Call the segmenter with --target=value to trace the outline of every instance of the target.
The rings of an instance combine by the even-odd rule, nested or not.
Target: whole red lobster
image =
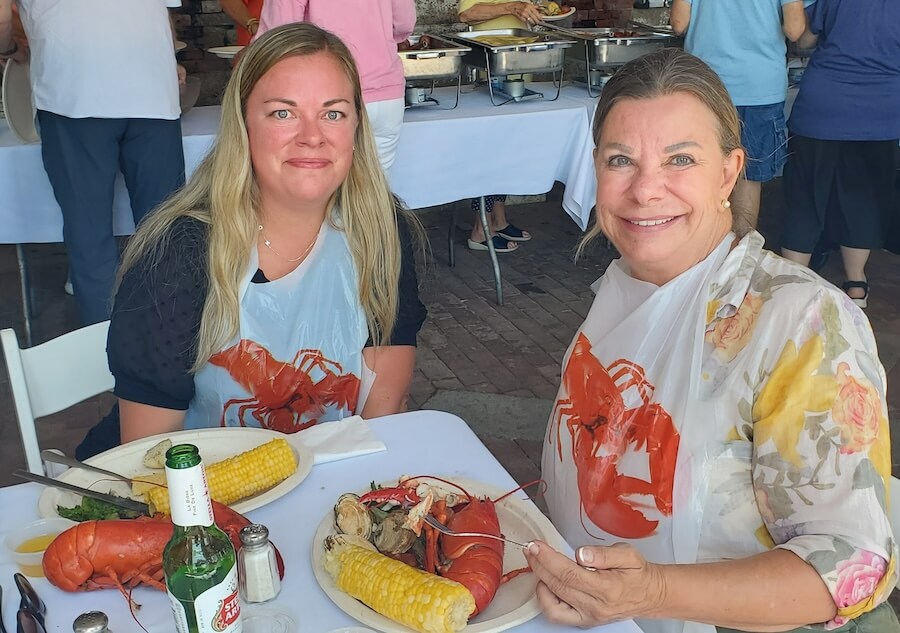
[[[118,588],[129,601],[129,590],[143,583],[164,591],[162,564],[163,549],[172,535],[174,527],[168,516],[158,515],[151,518],[146,517],[130,520],[105,520],[81,522],[63,532],[50,543],[43,556],[43,568],[46,578],[55,586],[71,592],[110,588]],[[251,521],[230,508],[213,501],[215,522],[230,538],[236,550],[240,547],[239,531]],[[284,568],[281,556],[276,550],[279,572],[283,578]]]
[[[210,357],[209,362],[226,370],[233,379],[252,395],[247,398],[234,398],[224,404],[220,425],[226,427],[226,415],[230,407],[237,406],[237,418],[241,426],[245,425],[245,413],[249,413],[261,427],[285,433],[294,433],[315,424],[328,406],[333,405],[352,411],[356,409],[360,387],[360,379],[351,373],[344,374],[340,364],[325,357],[319,349],[300,349],[290,362],[279,361],[265,348],[250,339],[242,339],[237,344]],[[322,377],[315,382],[312,377],[313,370],[318,370]]]
[[[471,616],[476,615],[488,607],[500,586],[521,573],[529,571],[527,567],[503,573],[504,544],[494,539],[443,535],[426,523],[422,523],[426,539],[424,569],[460,583],[468,589],[475,599],[476,609]],[[458,488],[467,499],[449,508],[442,499],[432,505],[430,512],[450,529],[459,532],[474,532],[502,536],[495,504],[524,487],[518,487],[494,500],[487,498],[481,499],[469,494],[463,487],[451,481],[428,475],[422,475],[406,480],[411,482],[421,479],[435,480]],[[361,503],[393,501],[409,507],[422,501],[415,490],[402,484],[398,487],[375,490],[360,497]]]

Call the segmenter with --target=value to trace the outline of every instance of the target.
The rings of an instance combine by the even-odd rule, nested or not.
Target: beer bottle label
[[[208,589],[196,597],[193,603],[194,617],[197,624],[196,633],[242,633],[242,622],[240,616],[240,603],[238,591],[238,582],[237,567],[235,564],[221,583]],[[177,633],[195,633],[189,626],[185,604],[169,591],[168,594],[171,602]]]
[[[190,468],[176,469],[165,467],[170,499],[171,517],[174,524],[184,527],[191,526],[211,526],[214,522],[212,505],[208,490],[205,471],[201,464]]]

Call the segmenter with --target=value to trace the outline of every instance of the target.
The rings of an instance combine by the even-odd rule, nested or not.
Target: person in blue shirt
[[[819,239],[840,246],[846,277],[843,289],[861,307],[866,307],[869,288],[865,272],[870,250],[882,246],[891,212],[898,141],[900,134],[900,3],[896,0],[819,0],[808,9],[808,27],[798,43],[805,48],[817,47],[803,76],[789,122],[791,133],[788,162],[785,168],[785,185],[788,207],[783,230],[782,255],[806,266]]]
[[[784,106],[787,89],[786,47],[785,38],[795,42],[804,32],[806,22],[802,0],[674,0],[670,19],[674,32],[685,35],[685,50],[699,57],[714,69],[725,85],[741,119],[742,143],[747,152],[746,176],[739,181],[731,197],[739,218],[755,229],[760,203],[761,183],[769,181],[780,172],[786,159],[786,132]]]

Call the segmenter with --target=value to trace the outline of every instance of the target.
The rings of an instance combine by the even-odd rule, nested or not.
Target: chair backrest
[[[35,419],[63,410],[88,398],[113,388],[114,379],[109,370],[106,353],[106,345],[109,320],[73,331],[42,344],[28,349],[20,349],[14,330],[6,328],[0,332],[15,407],[29,471],[41,474],[43,470],[35,425]]]

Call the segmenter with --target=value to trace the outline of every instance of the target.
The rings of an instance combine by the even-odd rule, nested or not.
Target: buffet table
[[[285,496],[249,513],[249,519],[266,525],[285,559],[286,573],[281,594],[272,604],[293,617],[302,633],[324,633],[339,627],[354,626],[356,622],[331,602],[315,580],[311,565],[312,539],[320,521],[330,513],[339,495],[348,491],[365,489],[371,481],[386,481],[403,474],[433,473],[474,480],[510,490],[517,485],[462,420],[448,413],[421,411],[386,417],[371,422],[373,429],[388,448],[383,452],[314,466],[309,476]],[[120,633],[139,633],[141,628],[133,621],[124,597],[116,590],[95,591],[88,594],[67,594],[50,585],[45,579],[32,579],[33,585],[46,604],[48,631],[69,631],[76,615],[92,609],[104,611],[110,617],[110,629]],[[0,508],[17,508],[16,512],[0,512],[0,537],[15,527],[38,518],[37,500],[42,488],[35,484],[24,484],[0,489]],[[134,590],[134,599],[143,606],[136,614],[150,633],[168,633],[173,629],[169,602],[163,593],[147,588]],[[0,550],[0,580],[4,595],[2,616],[8,630],[15,631],[15,607],[19,597],[11,578],[15,568],[5,551]],[[518,633],[563,633],[572,629],[550,624],[540,615],[512,629]],[[641,633],[633,622],[622,622],[595,629],[604,633]]]
[[[448,109],[455,89],[444,88],[434,92],[443,105],[408,108],[391,177],[392,189],[412,210],[492,194],[539,194],[550,190],[556,180],[566,184],[562,206],[582,230],[586,230],[595,197],[590,120],[595,100],[577,85],[564,87],[559,100],[537,99],[493,107],[485,89],[466,86],[456,109]],[[31,342],[31,302],[27,268],[22,243],[62,243],[62,217],[43,167],[40,144],[22,145],[4,125],[0,125],[0,244],[16,244],[22,290],[22,298],[27,344]],[[211,147],[219,126],[220,106],[194,108],[181,119],[186,169],[188,178]],[[135,230],[123,178],[119,175],[116,186],[113,225],[115,235],[129,235]],[[491,251],[498,302],[502,303],[499,266],[495,254]],[[534,85],[550,97],[555,91],[548,85]]]
[[[457,109],[449,110],[436,105],[408,109],[390,182],[396,192],[412,209],[433,206],[471,197],[497,193],[532,194],[548,192],[556,179],[567,184],[563,206],[581,228],[585,230],[595,196],[587,92],[577,87],[565,87],[558,101],[535,100],[492,107],[484,89],[462,95]],[[62,217],[42,164],[40,144],[24,145],[13,136],[6,125],[0,124],[0,243],[10,244],[62,242]],[[186,169],[188,178],[210,147],[218,130],[220,106],[194,108],[182,118]],[[131,234],[134,228],[124,183],[120,175],[116,191],[114,230],[119,235]],[[446,103],[445,88],[435,92]]]

